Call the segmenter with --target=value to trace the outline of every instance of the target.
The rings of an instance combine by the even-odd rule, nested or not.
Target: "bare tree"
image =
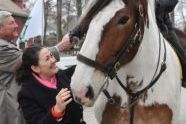
[[[43,43],[45,46],[46,42],[46,35],[48,23],[48,18],[50,6],[50,2],[52,1],[49,0],[45,2],[43,2],[44,4],[44,30]],[[45,0],[43,0],[43,1],[44,1]]]
[[[60,40],[62,37],[62,33],[61,24],[62,10],[62,0],[57,0],[57,41],[61,41]]]
[[[80,17],[82,13],[82,0],[76,0],[76,6],[77,12],[77,16]]]

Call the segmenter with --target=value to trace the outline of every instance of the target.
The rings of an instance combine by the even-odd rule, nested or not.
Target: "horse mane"
[[[126,1],[128,0],[122,0],[126,3],[124,4],[127,4],[128,7],[137,12],[141,11],[139,10],[140,8],[139,7],[140,3],[142,5],[143,17],[144,24],[147,24],[147,27],[149,25],[148,14],[148,1],[146,0],[130,0]]]
[[[137,12],[141,11],[139,10],[140,8],[139,7],[140,3],[142,5],[143,17],[144,24],[147,24],[147,27],[149,25],[148,16],[148,1],[146,0],[122,0],[130,9],[136,11]]]
[[[145,25],[146,23],[148,27],[149,24],[148,13],[148,1],[146,0],[141,0],[141,3],[143,7],[144,19]]]
[[[91,19],[100,11],[112,1],[113,0],[97,0],[97,2],[93,5],[95,6],[91,6],[93,7],[87,12],[89,13],[87,13],[85,18],[91,18]]]
[[[97,0],[95,4],[90,8],[85,17],[83,17],[83,18],[78,26],[79,32],[81,32],[81,34],[85,34],[87,32],[90,22],[99,12],[100,11],[112,1],[113,0]]]

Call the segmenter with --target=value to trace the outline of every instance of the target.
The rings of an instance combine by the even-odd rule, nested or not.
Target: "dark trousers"
[[[180,41],[176,34],[174,30],[173,29],[168,31],[170,32],[166,35],[165,36],[165,37],[171,44],[175,49],[176,53],[180,55],[177,56],[181,57],[179,58],[183,60],[182,61],[186,63],[186,55],[184,50],[180,43]]]
[[[185,88],[186,86],[186,81],[185,83],[186,79],[186,55],[184,50],[179,41],[180,41],[176,34],[174,30],[172,29],[173,30],[169,30],[167,34],[164,34],[164,36],[169,42],[173,47],[174,48],[176,52],[179,57],[179,58],[181,61],[183,73],[183,79],[184,83],[183,84]]]

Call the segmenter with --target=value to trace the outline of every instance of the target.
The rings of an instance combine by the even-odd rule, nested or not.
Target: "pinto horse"
[[[92,107],[93,109],[93,113],[99,124],[175,124],[179,124],[180,101],[181,81],[182,77],[180,63],[176,54],[168,42],[164,39],[157,26],[155,16],[155,0],[93,0],[87,5],[89,6],[84,13],[79,25],[80,31],[85,31],[86,33],[85,40],[79,54],[77,57],[78,60],[76,68],[71,80],[71,88],[75,101],[85,106]],[[89,124],[92,122],[86,122]]]

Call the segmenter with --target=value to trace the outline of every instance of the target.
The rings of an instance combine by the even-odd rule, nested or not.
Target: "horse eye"
[[[120,18],[118,22],[118,24],[126,24],[129,18],[128,16],[124,16]]]

